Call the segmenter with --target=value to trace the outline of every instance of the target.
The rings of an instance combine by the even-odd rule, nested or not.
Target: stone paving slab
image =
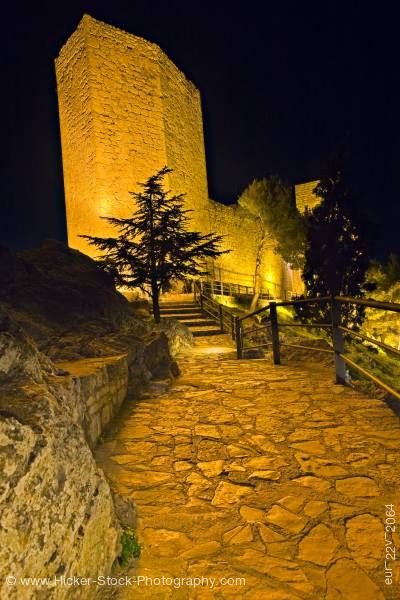
[[[182,374],[169,390],[157,385],[139,401],[126,408],[111,438],[99,448],[98,459],[115,490],[136,500],[138,515],[138,536],[143,548],[136,575],[177,578],[209,577],[217,579],[214,588],[206,587],[143,586],[120,589],[120,598],[184,599],[233,598],[280,600],[303,599],[350,600],[380,600],[384,598],[400,598],[400,562],[389,562],[393,570],[393,585],[385,585],[385,504],[395,504],[399,512],[399,472],[400,426],[398,417],[381,401],[369,399],[346,387],[334,385],[332,370],[315,362],[304,372],[304,365],[273,366],[269,359],[238,361],[228,336],[198,339],[195,347],[179,359]],[[231,578],[232,585],[221,585],[220,578]],[[398,531],[389,534],[399,547]]]

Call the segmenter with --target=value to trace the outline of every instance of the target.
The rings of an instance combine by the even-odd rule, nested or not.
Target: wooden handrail
[[[346,378],[346,363],[396,398],[400,400],[400,392],[385,383],[369,371],[356,363],[344,353],[344,334],[352,335],[377,346],[400,357],[400,350],[343,326],[341,322],[341,305],[348,305],[364,306],[369,308],[400,313],[400,304],[345,296],[330,296],[307,298],[301,298],[289,301],[271,302],[265,306],[241,317],[237,317],[229,309],[200,291],[200,301],[203,309],[210,313],[214,318],[220,319],[222,331],[226,327],[231,330],[232,337],[236,342],[238,358],[243,358],[247,349],[260,348],[272,344],[274,363],[280,365],[280,349],[279,326],[288,327],[323,328],[330,329],[332,333],[333,345],[332,350],[318,348],[296,344],[284,343],[287,346],[307,349],[313,351],[333,352],[335,359],[336,382],[344,385]],[[280,307],[294,306],[302,304],[322,303],[328,301],[331,305],[331,324],[317,323],[279,323],[276,310]],[[273,342],[262,343],[257,346],[246,347],[244,336],[265,329],[265,325],[246,330],[243,326],[243,321],[258,316],[264,312],[269,313],[268,326]],[[218,313],[214,314],[203,306],[207,303]]]
[[[393,303],[377,301],[372,299],[363,299],[344,296],[335,296],[334,299],[341,303],[354,304],[362,306],[381,309],[387,311],[400,312],[400,303]]]

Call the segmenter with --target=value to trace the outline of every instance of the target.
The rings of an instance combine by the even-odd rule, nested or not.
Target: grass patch
[[[386,352],[371,345],[363,343],[350,342],[348,345],[348,351],[351,359],[361,367],[369,371],[389,386],[396,390],[400,390],[400,375],[399,360],[391,356]],[[364,386],[369,388],[374,389],[375,384],[361,374],[351,368],[351,371],[353,380],[363,382]]]
[[[304,338],[304,340],[309,340],[313,341],[318,340],[323,340],[330,343],[331,337],[327,332],[327,330],[322,328],[296,327],[285,327],[280,330],[280,334],[284,336],[300,338]],[[279,323],[288,324],[299,324],[301,323],[296,314],[295,307],[278,307],[277,310]]]
[[[136,537],[135,533],[129,529],[125,529],[122,534],[120,539],[121,547],[121,553],[116,560],[116,564],[120,567],[124,567],[128,565],[132,559],[136,559],[140,557],[141,551],[141,546]]]

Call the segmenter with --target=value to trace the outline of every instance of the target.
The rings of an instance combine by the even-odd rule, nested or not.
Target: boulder
[[[193,335],[187,326],[175,319],[167,318],[162,318],[159,324],[155,326],[156,330],[164,332],[168,339],[170,351],[173,357],[175,356],[184,350],[191,347],[194,343]]]
[[[43,382],[43,372],[49,374],[54,373],[54,367],[49,359],[39,352],[33,341],[25,333],[11,318],[4,306],[0,306],[0,383],[6,382],[12,380]]]
[[[16,254],[0,247],[0,300],[10,308],[16,321],[37,341],[49,338],[51,334],[56,334],[89,322],[102,323],[104,327],[118,329],[123,323],[125,318],[132,313],[129,302],[115,290],[112,278],[101,270],[94,260],[76,250],[70,249],[60,242],[49,239],[37,248]]]

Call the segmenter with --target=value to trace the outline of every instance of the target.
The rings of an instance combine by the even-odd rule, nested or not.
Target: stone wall
[[[127,355],[101,358],[91,358],[70,362],[56,363],[59,368],[69,373],[64,379],[71,388],[73,394],[83,409],[82,418],[82,425],[92,448],[114,416],[118,413],[122,403],[126,397],[129,383],[129,368]]]
[[[319,180],[312,181],[295,185],[295,193],[296,205],[299,210],[303,215],[306,210],[313,210],[321,202],[321,198],[317,196],[314,192],[315,187],[319,184]]]
[[[235,283],[246,286],[253,286],[257,251],[260,239],[260,231],[252,215],[238,204],[226,206],[216,202],[210,201],[211,222],[213,223],[213,230],[224,237],[223,248],[232,250],[215,261],[213,272],[214,278],[229,283]],[[276,244],[273,238],[267,238],[264,243],[265,248],[262,257],[261,269],[262,275],[262,287],[276,298],[285,298],[289,292],[299,292],[297,280],[290,269],[274,250]]]
[[[171,189],[176,193],[185,193],[185,208],[193,211],[190,215],[194,229],[209,233],[210,229],[208,191],[202,114],[200,94],[196,88],[164,53],[160,51],[160,78],[163,103],[163,117],[167,165],[174,169],[170,177]]]
[[[98,154],[96,150],[95,120],[92,108],[92,97],[89,84],[88,48],[85,43],[85,34],[84,27],[80,27],[69,37],[68,48],[68,57],[60,56],[61,74],[58,78],[58,87],[60,91],[68,87],[68,94],[58,93],[62,146],[64,186],[65,190],[67,223],[70,246],[77,249],[82,248],[82,241],[77,236],[81,233],[94,233],[98,218],[98,203],[93,201],[97,196],[97,187],[99,183],[97,175]]]

